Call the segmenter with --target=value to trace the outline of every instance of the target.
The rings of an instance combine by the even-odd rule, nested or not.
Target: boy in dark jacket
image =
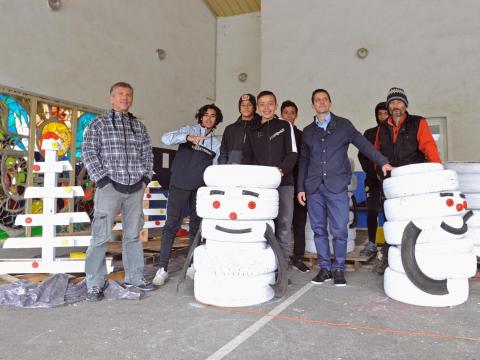
[[[254,119],[259,118],[259,116],[256,112],[256,98],[251,94],[243,94],[240,98],[238,104],[240,115],[236,122],[227,126],[224,131],[221,144],[220,151],[219,164],[242,164],[242,153],[246,138],[246,131]]]
[[[214,136],[213,131],[223,118],[221,110],[213,104],[200,107],[195,117],[198,123],[194,125],[187,125],[177,130],[166,133],[162,136],[162,142],[166,145],[179,145],[178,150],[172,164],[170,186],[167,207],[167,218],[162,237],[160,253],[159,268],[153,280],[154,284],[160,286],[164,284],[168,277],[167,267],[176,233],[181,224],[185,207],[188,203],[190,212],[189,234],[191,245],[201,222],[196,212],[196,197],[197,189],[204,185],[203,176],[205,169],[209,166],[217,163],[219,153],[220,143]]]
[[[248,129],[243,154],[243,164],[247,164],[269,166],[277,167],[282,177],[281,185],[277,189],[279,193],[279,212],[275,222],[275,232],[284,253],[285,259],[288,262],[290,250],[290,244],[293,209],[292,197],[294,196],[294,188],[293,169],[297,160],[297,150],[293,128],[289,122],[278,118],[275,114],[277,107],[277,100],[274,94],[270,91],[261,91],[257,97],[257,104],[261,119],[255,119]]]
[[[375,170],[375,164],[370,161],[366,156],[359,152],[358,157],[362,168],[366,175],[365,182],[366,202],[368,210],[367,215],[367,223],[369,243],[360,253],[361,255],[370,256],[377,253],[376,235],[378,224],[378,216],[381,205],[382,184]],[[377,126],[366,130],[363,135],[370,143],[374,144],[378,126],[389,117],[388,111],[385,102],[380,102],[375,108],[375,115]]]
[[[292,266],[304,273],[311,271],[303,262],[303,258],[305,251],[305,231],[307,216],[307,211],[306,207],[300,205],[296,197],[296,183],[298,176],[298,160],[293,170],[294,178],[294,196],[293,201],[294,205],[292,226],[294,238],[294,245],[292,261]],[[297,149],[301,149],[302,137],[302,132],[294,125],[298,115],[298,107],[293,101],[287,100],[281,104],[281,117],[286,120],[292,125],[294,130]]]

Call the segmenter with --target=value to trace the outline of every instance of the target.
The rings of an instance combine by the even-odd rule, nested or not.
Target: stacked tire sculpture
[[[400,167],[393,170],[391,178],[386,179],[383,184],[384,192],[387,199],[384,204],[385,215],[387,220],[384,225],[384,233],[386,242],[391,245],[388,255],[388,267],[384,273],[384,291],[390,298],[409,304],[423,306],[451,306],[461,304],[467,300],[469,292],[468,278],[476,274],[476,260],[473,252],[473,241],[466,235],[468,227],[466,223],[471,215],[467,210],[467,203],[464,196],[459,190],[459,183],[457,173],[449,169],[445,170],[442,164],[432,163],[424,163]]]
[[[347,190],[348,191],[350,212],[349,213],[348,233],[347,246],[347,253],[353,251],[355,247],[356,233],[356,202],[355,198],[354,193],[357,189],[357,178],[355,174],[353,174],[354,170],[354,162],[351,158],[350,160],[352,175],[350,183]],[[309,218],[308,216],[307,219],[305,237],[306,244],[305,249],[306,251],[312,253],[317,253],[314,240],[314,235]],[[331,235],[329,226],[327,226],[328,236],[329,237],[330,253],[332,254],[334,253],[333,246],[333,236]]]
[[[202,237],[206,239],[206,244],[196,247],[193,257],[193,265],[195,270],[194,287],[195,298],[200,302],[213,305],[230,307],[247,306],[266,302],[274,296],[274,291],[271,286],[275,281],[275,272],[277,268],[276,257],[272,249],[267,243],[265,236],[267,225],[274,227],[273,219],[277,217],[279,200],[277,188],[281,180],[279,170],[272,167],[241,165],[216,165],[207,168],[204,175],[206,186],[199,189],[197,193],[197,213],[203,219],[201,227]]]
[[[477,257],[477,263],[480,263],[480,162],[446,162],[445,167],[456,171],[458,175],[460,186],[460,190],[465,194],[467,202],[468,209],[473,211],[473,217],[469,220],[467,237],[472,239],[474,245],[473,252]]]

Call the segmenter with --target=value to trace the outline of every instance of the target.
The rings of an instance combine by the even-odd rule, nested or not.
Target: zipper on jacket
[[[125,129],[125,125],[123,117],[123,113],[120,114],[121,118],[123,129],[125,144],[124,144],[126,159],[126,171],[128,175],[128,186],[130,186],[130,174],[128,169],[129,163],[128,153],[127,148],[127,138]]]

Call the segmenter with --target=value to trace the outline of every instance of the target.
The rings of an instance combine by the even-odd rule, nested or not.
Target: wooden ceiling
[[[216,16],[222,17],[231,16],[253,12],[257,12],[261,10],[261,0],[204,0],[205,2]]]

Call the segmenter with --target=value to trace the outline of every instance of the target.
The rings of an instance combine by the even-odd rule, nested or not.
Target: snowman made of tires
[[[202,219],[200,229],[187,257],[179,284],[184,280],[187,269],[193,256],[194,280],[194,295],[199,302],[212,305],[232,307],[247,306],[263,303],[275,297],[283,297],[287,288],[287,264],[274,233],[274,224],[273,219],[277,218],[279,199],[277,188],[281,181],[281,175],[277,168],[273,167],[245,165],[214,165],[207,168],[204,174],[204,180],[207,186],[199,188],[197,194],[197,213]],[[202,238],[206,240],[204,245],[196,246]]]
[[[473,216],[468,225],[469,229],[467,235],[472,240],[474,245],[473,252],[477,257],[477,264],[480,264],[480,162],[445,162],[445,167],[456,171],[458,175],[460,190],[465,194],[469,210],[472,210]]]
[[[458,175],[452,170],[445,170],[441,163],[423,163],[398,167],[392,171],[392,176],[384,181],[383,188],[387,199],[384,204],[385,215],[387,220],[384,225],[385,240],[390,246],[388,257],[388,266],[384,276],[384,289],[387,296],[398,301],[414,305],[427,306],[451,306],[460,304],[468,300],[469,288],[468,279],[476,274],[476,260],[473,251],[473,242],[466,236],[468,228],[467,222],[472,215],[472,211],[467,211],[467,204],[464,194],[459,191]]]

